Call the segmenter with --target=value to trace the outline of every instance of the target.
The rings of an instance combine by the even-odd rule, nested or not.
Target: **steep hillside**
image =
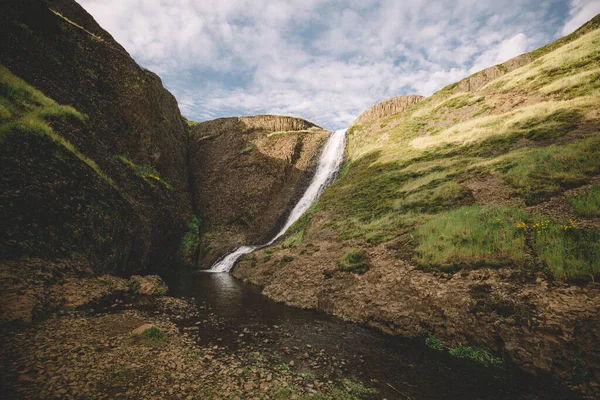
[[[323,143],[330,132],[297,117],[265,116],[223,118],[212,121],[194,124],[191,128],[190,152],[195,191],[195,205],[200,223],[201,245],[194,257],[199,268],[207,268],[227,251],[242,244],[259,244],[266,241],[285,221],[287,215],[309,182],[314,172]]]
[[[173,261],[191,213],[187,165],[187,126],[181,116],[175,98],[163,88],[157,75],[139,67],[122,47],[106,32],[74,1],[11,1],[2,2],[0,17],[0,51],[2,103],[2,149],[0,160],[3,173],[0,179],[1,217],[6,224],[0,246],[1,258],[39,257],[44,258],[69,258],[82,253],[97,271],[129,273]],[[70,105],[73,109],[61,107],[57,104]]]
[[[437,348],[447,347],[456,356],[495,360],[489,351],[531,372],[552,372],[570,384],[593,394],[600,383],[600,331],[600,286],[593,282],[600,277],[600,15],[576,32],[552,44],[476,74],[419,101],[416,97],[392,99],[394,103],[407,105],[392,115],[377,107],[361,116],[349,130],[349,155],[340,177],[313,209],[292,228],[286,245],[273,246],[244,258],[233,274],[263,287],[265,295],[296,306],[319,309],[393,333],[423,338]]]

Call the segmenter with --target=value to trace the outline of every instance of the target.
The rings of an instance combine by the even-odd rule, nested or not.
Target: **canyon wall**
[[[380,119],[398,114],[405,110],[409,107],[417,103],[423,99],[423,96],[417,95],[410,95],[408,96],[400,96],[385,100],[372,106],[363,112],[354,122],[354,124],[360,124],[375,119]]]
[[[284,222],[289,212],[310,182],[318,161],[320,151],[330,132],[300,118],[266,115],[262,116],[225,118],[194,124],[191,129],[190,149],[191,155],[191,165],[195,190],[195,205],[200,223],[201,245],[195,257],[197,267],[207,268],[226,252],[242,244],[260,244],[267,241]]]

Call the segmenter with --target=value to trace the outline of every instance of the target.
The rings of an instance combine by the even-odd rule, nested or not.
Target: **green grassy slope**
[[[509,266],[520,269],[542,269],[557,279],[592,279],[600,275],[600,231],[597,181],[600,173],[600,18],[596,17],[575,34],[526,55],[530,62],[499,77],[473,91],[460,91],[458,84],[450,85],[401,114],[352,126],[349,130],[348,160],[335,184],[327,190],[312,212],[312,219],[318,218],[320,227],[334,229],[340,240],[370,246],[403,236],[412,261],[422,269],[451,271],[489,266]],[[303,220],[303,241],[319,240],[320,231]]]

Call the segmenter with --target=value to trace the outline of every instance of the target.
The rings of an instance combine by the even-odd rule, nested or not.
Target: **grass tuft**
[[[249,154],[253,149],[254,148],[252,144],[247,144],[239,153],[239,155]]]
[[[579,228],[576,221],[572,220],[561,222],[548,219],[532,225],[533,246],[540,260],[548,269],[552,276],[558,279],[566,279],[570,280],[589,279],[593,280],[600,276],[600,231],[596,229],[583,229]]]
[[[415,234],[418,245],[416,249],[414,258],[422,269],[438,269],[451,272],[461,269],[471,269],[486,266],[490,267],[519,266],[526,264],[527,260],[525,245],[525,232],[516,225],[527,220],[527,216],[519,210],[503,207],[496,207],[473,205],[433,216],[425,223],[418,227]]]
[[[349,272],[359,274],[364,274],[368,269],[368,260],[367,256],[361,249],[355,248],[351,248],[345,252],[343,256],[337,261],[337,269],[342,272]]]
[[[160,175],[156,169],[150,166],[138,165],[129,160],[128,158],[123,155],[115,155],[114,158],[120,161],[134,171],[136,175],[143,179],[144,181],[148,182],[151,186],[155,186],[157,184],[168,190],[173,190],[172,186],[165,181]]]
[[[593,185],[585,191],[576,195],[572,196],[567,199],[568,204],[574,209],[577,214],[586,217],[600,217],[600,185]]]
[[[6,67],[0,65],[0,145],[8,135],[20,135],[30,133],[46,136],[53,142],[59,145],[65,150],[71,153],[87,165],[102,179],[116,189],[113,180],[104,173],[93,160],[83,154],[71,143],[53,130],[48,122],[59,121],[66,124],[73,123],[84,123],[86,119],[85,115],[79,112],[72,107],[60,105],[48,98],[41,92],[30,86],[26,82],[12,74]]]
[[[430,348],[434,350],[441,351],[445,350],[445,348],[442,342],[438,337],[434,335],[430,335],[425,341],[425,344]]]
[[[453,356],[459,358],[468,359],[489,368],[494,368],[499,367],[503,365],[503,360],[500,358],[495,356],[488,350],[482,347],[462,345],[459,345],[455,347],[449,348],[449,353]]]
[[[153,347],[164,347],[168,345],[170,341],[168,335],[159,328],[155,326],[152,326],[140,334],[132,336],[136,342],[144,346]]]

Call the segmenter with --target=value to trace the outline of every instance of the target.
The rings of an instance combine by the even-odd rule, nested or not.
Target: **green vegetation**
[[[464,94],[456,96],[450,98],[437,107],[437,111],[444,107],[449,108],[459,109],[464,107],[473,105],[480,102],[484,100],[484,97],[480,96],[474,96],[470,94]]]
[[[296,258],[292,257],[294,256],[284,255],[281,260],[281,261],[285,263],[291,262]]]
[[[482,347],[461,345],[455,347],[449,348],[449,353],[453,356],[459,358],[463,358],[468,359],[475,362],[483,365],[489,368],[493,368],[498,367],[503,365],[503,360],[495,356],[488,350]]]
[[[304,235],[304,231],[299,231],[289,236],[281,243],[281,247],[285,249],[286,248],[292,248],[296,247],[302,243],[303,235]]]
[[[134,173],[152,186],[154,186],[157,184],[164,188],[168,190],[173,190],[172,186],[167,183],[153,167],[149,166],[138,165],[129,160],[128,158],[123,155],[115,155],[114,158],[118,160],[127,166],[134,171]]]
[[[247,144],[239,153],[240,155],[249,154],[253,149],[254,148],[252,144]]]
[[[483,347],[464,345],[460,344],[455,347],[446,348],[441,340],[437,336],[432,334],[425,340],[425,344],[430,348],[437,351],[443,351],[447,349],[450,355],[459,358],[468,359],[489,368],[494,368],[502,366],[504,363],[502,359],[494,355],[487,349]]]
[[[168,335],[159,328],[155,326],[153,326],[138,335],[132,335],[135,342],[145,346],[152,347],[164,347],[168,345],[169,341]]]
[[[0,145],[8,136],[15,135],[33,134],[46,137],[68,152],[72,154],[87,165],[102,179],[111,186],[116,187],[112,179],[105,174],[94,161],[83,154],[71,143],[55,132],[52,125],[84,124],[87,117],[77,111],[73,107],[60,105],[47,97],[41,92],[14,75],[4,66],[0,65]]]
[[[584,191],[567,199],[569,205],[580,215],[586,217],[600,217],[600,185],[593,185]]]
[[[94,39],[102,41],[103,39],[100,37],[87,30],[80,25],[76,23],[64,16],[60,13],[52,9],[49,10],[53,12],[53,13],[65,21],[73,26],[74,26],[88,34],[94,38]]]
[[[526,89],[554,95],[560,98],[573,98],[579,96],[598,94],[600,85],[596,77],[600,69],[598,62],[600,58],[600,29],[595,30],[574,40],[576,35],[570,35],[549,45],[529,53],[533,58],[537,58],[536,62],[532,62],[492,82],[489,86],[497,90],[508,91],[517,89],[522,90]],[[560,42],[562,46],[557,46]]]
[[[475,205],[462,208],[433,216],[425,223],[417,228],[415,235],[418,243],[415,253],[415,259],[423,269],[440,269],[446,271],[453,271],[463,268],[474,268],[482,266],[500,267],[505,266],[521,266],[527,263],[525,244],[525,231],[518,228],[518,224],[527,220],[527,216],[519,210],[502,207],[492,207]]]
[[[347,250],[341,258],[337,262],[337,270],[344,272],[348,272],[360,274],[364,274],[368,268],[368,259],[366,254],[361,250],[357,248],[352,248]]]
[[[430,348],[434,350],[441,351],[443,351],[445,348],[442,342],[438,337],[434,335],[430,335],[425,341],[425,344]]]
[[[194,251],[200,243],[199,226],[199,221],[197,216],[193,215],[187,227],[188,229],[184,235],[181,242],[179,250],[181,255],[189,255],[190,251]]]
[[[583,118],[582,114],[579,110],[573,109],[558,109],[547,115],[536,115],[520,121],[515,122],[513,125],[516,129],[524,131],[524,135],[527,139],[536,140],[544,140],[555,139],[563,136],[576,128]]]
[[[564,145],[554,145],[538,148],[527,148],[520,151],[516,151],[506,158],[500,167],[504,178],[525,200],[527,204],[537,204],[550,196],[555,195],[569,188],[580,186],[588,182],[591,177],[600,172],[600,137],[592,137]]]
[[[537,61],[507,73],[474,93],[458,93],[456,83],[411,107],[400,119],[394,116],[381,120],[365,121],[348,129],[349,156],[336,182],[326,190],[310,216],[317,215],[324,226],[337,232],[341,240],[361,240],[366,244],[401,243],[402,256],[411,258],[424,270],[452,271],[483,267],[535,268],[529,254],[540,260],[550,274],[559,279],[593,279],[597,274],[597,243],[595,229],[561,231],[559,222],[553,222],[548,231],[538,237],[533,229],[537,217],[525,212],[525,207],[542,203],[571,189],[588,184],[600,173],[600,139],[597,135],[599,86],[600,28],[585,35],[578,34],[536,53]],[[600,197],[598,186],[567,199],[569,203],[582,218],[598,216]],[[480,200],[472,187],[474,179],[482,194],[490,191],[492,195]],[[310,240],[313,233],[308,222],[302,236],[303,241]],[[474,116],[466,120],[464,107],[475,106]],[[511,207],[486,204],[496,200]],[[532,102],[534,92],[539,92],[541,99]],[[299,236],[290,242],[297,243]]]
[[[576,221],[557,222],[548,219],[532,225],[533,246],[539,258],[549,270],[554,277],[560,279],[577,279],[594,278],[600,276],[600,231],[596,229],[579,229]]]
[[[298,246],[302,243],[305,233],[307,229],[313,212],[316,206],[316,201],[309,208],[286,232],[284,238],[285,238],[279,247],[284,249],[289,248],[293,248]],[[265,251],[268,255],[275,251],[274,245],[266,249]]]

